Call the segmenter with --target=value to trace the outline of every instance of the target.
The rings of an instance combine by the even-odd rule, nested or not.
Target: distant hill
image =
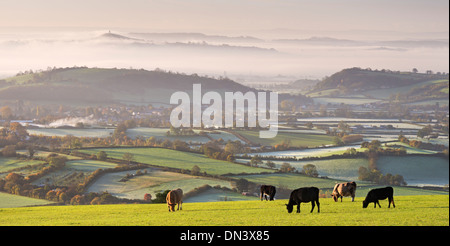
[[[403,72],[384,70],[379,71],[375,70],[356,68],[349,68],[336,73],[324,79],[313,88],[308,94],[309,96],[320,97],[364,97],[384,100],[395,97],[405,102],[413,102],[433,99],[444,99],[448,98],[448,94],[449,78],[448,74],[433,74],[430,70],[426,73]]]
[[[223,95],[225,91],[235,92],[240,91],[244,93],[248,91],[257,91],[227,78],[218,79],[199,76],[195,74],[189,75],[163,71],[158,69],[151,71],[140,69],[116,69],[75,67],[73,68],[57,68],[37,73],[20,74],[0,81],[0,101],[27,101],[37,104],[75,105],[98,104],[107,104],[118,103],[139,105],[148,104],[157,104],[168,105],[172,94],[177,91],[183,91],[191,93],[193,84],[201,83],[202,95],[208,91],[216,91]],[[308,100],[300,96],[294,100]],[[279,99],[286,98],[280,95]]]
[[[204,41],[205,42],[214,42],[227,43],[231,42],[231,43],[235,42],[244,43],[255,43],[264,42],[264,40],[255,37],[247,36],[238,36],[234,37],[218,35],[208,35],[201,33],[131,33],[128,35],[135,37],[144,38],[151,41],[156,42],[189,42],[193,41],[200,42]]]
[[[395,72],[383,70],[378,71],[356,68],[349,68],[336,73],[326,78],[315,86],[314,91],[329,89],[344,88],[350,90],[366,91],[369,90],[387,88],[393,88],[411,85],[431,80],[442,79],[448,79],[448,75],[427,74],[407,72]]]

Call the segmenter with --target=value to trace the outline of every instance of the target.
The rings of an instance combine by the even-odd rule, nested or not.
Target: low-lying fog
[[[281,75],[294,79],[302,78],[321,79],[345,68],[354,67],[408,71],[415,67],[421,72],[428,70],[435,72],[448,72],[449,62],[449,41],[444,34],[436,33],[427,36],[418,34],[378,36],[361,32],[359,36],[342,33],[317,33],[321,36],[299,32],[265,35],[261,33],[250,35],[213,35],[206,33],[157,33],[120,30],[77,31],[27,32],[10,30],[4,31],[0,30],[0,78],[13,75],[20,71],[45,69],[49,67],[61,67],[84,66],[92,67],[143,68],[149,70],[159,68],[176,72],[193,73],[212,76],[226,76],[241,82],[251,82],[257,77],[273,77]]]

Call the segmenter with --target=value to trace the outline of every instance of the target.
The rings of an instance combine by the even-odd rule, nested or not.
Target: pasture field
[[[146,138],[155,137],[155,138],[164,140],[165,139],[169,139],[170,141],[179,140],[186,142],[201,143],[205,143],[211,140],[208,137],[204,136],[167,136],[167,132],[171,129],[169,128],[156,128],[140,127],[136,127],[138,128],[134,128],[128,129],[126,133],[129,138],[135,139],[139,136]],[[201,131],[197,130],[194,130],[195,133],[199,133]]]
[[[44,151],[36,150],[33,157],[46,158],[47,158],[49,154],[54,154],[55,152]],[[65,157],[69,160],[77,160],[82,159],[79,157],[71,155],[67,155],[60,153],[55,153],[59,155],[59,156],[63,156]],[[29,155],[27,150],[17,150],[19,151],[15,151],[19,154],[27,156]]]
[[[320,199],[320,213],[315,209],[313,213],[309,212],[311,208],[310,203],[302,203],[300,215],[294,212],[289,215],[285,207],[287,200],[278,200],[270,202],[256,200],[252,201],[185,203],[182,211],[168,213],[166,204],[149,204],[107,205],[51,206],[0,209],[0,225],[7,226],[449,226],[449,195],[429,195],[427,196],[400,196],[394,197],[396,208],[387,208],[387,200],[380,201],[382,208],[373,208],[371,203],[367,209],[362,208],[362,198],[356,198],[354,202],[346,201],[342,202],[335,202],[330,198]]]
[[[392,156],[381,156],[377,162],[378,169],[383,173],[401,174],[409,185],[439,185],[441,186],[449,184],[449,164],[448,160],[440,157],[432,157],[425,155],[421,156],[404,156],[400,157]]]
[[[43,161],[35,160],[24,160],[16,158],[4,157],[0,157],[0,178],[7,175],[10,171],[19,168],[25,168],[28,166],[30,166],[44,163]],[[26,170],[21,170],[21,172],[26,172]]]
[[[32,165],[39,164],[43,163],[43,161],[29,160],[23,160],[15,158],[5,157],[0,157],[0,173],[2,172],[6,172],[12,169],[24,167],[28,165]]]
[[[263,145],[267,145],[274,146],[283,143],[284,140],[290,141],[290,146],[303,147],[316,147],[324,145],[328,145],[332,144],[333,138],[332,136],[317,134],[294,133],[290,132],[278,132],[277,136],[273,138],[259,138],[259,131],[241,130],[233,130],[238,133],[252,142],[257,143]]]
[[[178,173],[162,171],[150,168],[147,168],[147,174],[134,177],[125,182],[118,182],[127,174],[132,174],[137,171],[127,171],[104,174],[90,186],[87,192],[96,192],[107,191],[113,195],[121,198],[136,199],[143,199],[145,193],[150,193],[154,199],[157,193],[172,189],[175,187],[183,189],[184,193],[186,193],[205,184],[208,184],[212,186],[219,185],[231,188],[230,182],[221,180],[194,176]]]
[[[32,184],[37,185],[53,184],[54,185],[69,186],[75,182],[82,182],[86,176],[100,168],[102,169],[113,168],[117,166],[117,164],[108,162],[92,160],[73,160],[66,162],[66,165],[62,168],[46,175],[32,182]]]
[[[96,153],[101,150],[107,153],[108,157],[118,159],[122,159],[124,153],[130,153],[134,155],[136,161],[142,163],[158,166],[185,169],[191,170],[193,166],[197,165],[201,170],[201,172],[207,172],[208,174],[221,175],[231,173],[239,174],[240,173],[250,173],[273,172],[273,170],[266,169],[246,166],[225,161],[212,159],[200,154],[192,153],[160,148],[103,148],[101,149],[90,149],[80,150],[80,152],[91,154]]]
[[[110,136],[114,131],[114,129],[88,129],[90,128],[84,129],[73,129],[53,128],[38,128],[34,129],[27,129],[28,133],[31,135],[55,136],[62,137],[70,135],[77,137],[99,137],[104,138]]]
[[[290,173],[275,173],[273,174],[243,175],[235,175],[234,178],[243,178],[248,180],[257,184],[271,184],[280,187],[280,186],[288,188],[292,190],[301,187],[315,186],[319,188],[322,193],[328,192],[328,194],[331,194],[333,188],[336,183],[342,182],[346,182],[349,180],[324,179],[311,177]],[[394,196],[430,195],[441,195],[448,194],[448,192],[442,191],[428,190],[419,188],[402,186],[394,186]],[[354,179],[357,184],[356,197],[365,197],[370,189],[384,187],[384,186]]]
[[[35,206],[52,204],[53,202],[46,200],[42,199],[38,199],[22,196],[10,194],[8,193],[0,192],[0,208],[11,208],[16,207]],[[1,222],[0,225],[2,225]]]

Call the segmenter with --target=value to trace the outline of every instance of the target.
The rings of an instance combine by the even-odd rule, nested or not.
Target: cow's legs
[[[311,201],[311,205],[312,207],[310,212],[312,213],[314,209],[315,205],[315,201],[313,201],[315,200]]]
[[[353,194],[352,198],[352,202],[354,202],[354,200],[355,196]]]
[[[375,208],[377,203],[379,207],[380,209],[381,207],[381,206],[379,202],[379,200],[377,200],[375,206]]]
[[[393,197],[390,197],[388,198],[389,202],[388,208],[390,208],[390,204],[392,203],[392,204],[395,209],[395,205]]]
[[[317,206],[318,210],[317,208],[319,214],[320,212],[320,204],[318,199],[316,202]]]
[[[298,203],[297,206],[297,213],[300,213],[300,204],[302,203]]]

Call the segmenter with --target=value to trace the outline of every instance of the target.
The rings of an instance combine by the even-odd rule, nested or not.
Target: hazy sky
[[[78,65],[127,68],[131,66],[138,68],[153,69],[157,67],[174,71],[214,75],[265,75],[269,76],[281,74],[317,78],[354,66],[366,68],[410,71],[414,66],[421,71],[429,70],[448,72],[449,0],[443,0],[153,0],[0,0],[0,78],[29,69],[45,69],[49,66],[61,67]],[[248,53],[248,49],[236,52],[225,47],[217,47],[214,52],[194,46],[187,46],[181,51],[167,46],[108,44],[111,40],[102,40],[99,36],[107,31],[133,37],[132,32],[201,32],[207,34],[234,36],[252,36],[266,40],[263,42],[229,43],[233,45],[274,49],[280,52],[258,52]],[[370,43],[361,46],[319,45],[308,45],[277,43],[275,39],[307,39],[312,37],[327,37],[357,40]],[[447,45],[429,46],[419,44],[400,46],[390,43],[376,44],[376,41],[419,40],[442,42],[447,39]],[[182,42],[201,42],[195,40],[176,40]],[[229,40],[215,44],[221,45]]]
[[[81,0],[74,1],[52,0],[0,0],[0,27],[82,27],[105,28],[129,28],[153,31],[180,31],[184,32],[195,31],[217,32],[274,29],[280,28],[302,30],[320,30],[324,31],[339,30],[374,30],[416,32],[443,32],[449,30],[449,0],[378,0],[374,1],[358,0],[205,0]]]

